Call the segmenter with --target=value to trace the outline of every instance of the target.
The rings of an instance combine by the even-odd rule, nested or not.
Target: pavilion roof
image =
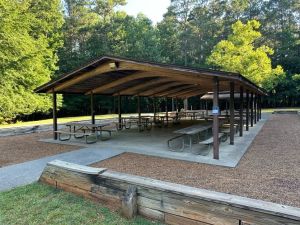
[[[194,96],[202,95],[213,90],[215,78],[219,80],[219,85],[220,91],[229,91],[230,86],[230,82],[234,82],[235,86],[235,90],[239,90],[241,86],[253,93],[265,95],[265,91],[240,74],[208,69],[203,69],[150,62],[118,57],[104,56],[71,72],[63,75],[39,87],[35,91],[38,93],[59,93],[82,94],[88,95],[92,93],[102,95],[144,96],[163,97],[186,98]]]

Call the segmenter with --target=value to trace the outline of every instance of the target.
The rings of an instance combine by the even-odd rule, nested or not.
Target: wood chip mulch
[[[252,198],[259,199],[292,206],[300,207],[300,119],[299,115],[272,115],[255,139],[249,149],[236,168],[228,168],[217,166],[193,163],[182,161],[142,155],[130,153],[126,153],[93,165],[96,167],[102,167],[121,172],[163,180],[195,187],[208,189],[221,192],[229,193]]]
[[[79,147],[59,144],[55,144],[40,142],[39,139],[44,138],[52,138],[52,132],[41,132],[37,133],[23,135],[4,137],[0,137],[0,168],[6,166],[36,159],[57,154],[67,152],[81,148]]]

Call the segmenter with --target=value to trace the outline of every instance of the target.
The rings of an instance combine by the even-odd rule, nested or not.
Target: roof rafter
[[[164,85],[159,86],[155,88],[153,88],[150,90],[148,90],[144,92],[138,93],[138,95],[143,96],[151,96],[161,92],[169,89],[170,88],[182,85],[182,83],[176,82],[170,82],[172,83],[168,83]]]
[[[121,90],[119,93],[115,94],[114,95],[114,96],[119,95],[134,95],[138,93],[138,91],[143,90],[154,85],[161,84],[162,84],[173,81],[174,80],[172,80],[168,78],[156,78],[156,79],[149,81],[145,83],[138,84],[138,85]]]
[[[186,85],[176,88],[175,88],[171,90],[164,91],[156,94],[153,96],[160,97],[165,97],[167,96],[178,92],[181,91],[188,89],[189,89],[195,86],[196,85],[188,84],[190,85]]]

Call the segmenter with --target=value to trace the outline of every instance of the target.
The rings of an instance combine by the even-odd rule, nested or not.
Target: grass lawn
[[[99,204],[89,201],[75,195],[58,190],[41,184],[37,183],[23,187],[17,188],[7,192],[0,193],[0,224],[7,225],[40,225],[44,224],[59,225],[126,225],[159,225],[160,223],[146,220],[140,217],[130,221],[126,220],[117,214],[119,213],[113,212]]]
[[[14,124],[8,124],[0,125],[0,128],[7,128],[23,126],[28,126],[43,125],[52,124],[53,121],[52,118],[50,119],[40,120],[34,121],[22,122],[18,122]],[[64,123],[76,121],[86,120],[90,120],[91,118],[91,116],[82,116],[78,117],[72,117],[58,118],[58,123]],[[118,116],[115,114],[109,114],[105,115],[100,115],[96,116],[96,119],[110,119],[115,118]]]

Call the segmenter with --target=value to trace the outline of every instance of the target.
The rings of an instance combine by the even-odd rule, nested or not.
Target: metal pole
[[[213,155],[214,159],[219,159],[219,123],[218,114],[215,113],[213,116]],[[218,110],[219,112],[219,81],[217,77],[214,78],[214,82],[213,93],[214,91],[213,98],[213,108]]]
[[[244,91],[242,85],[240,88],[240,109],[239,114],[240,118],[239,127],[240,128],[239,132],[239,136],[242,137],[243,135],[243,97],[244,93],[243,93]]]
[[[249,131],[249,110],[250,106],[249,97],[249,90],[247,90],[246,93],[246,131]]]
[[[230,112],[230,145],[234,145],[234,132],[235,134],[234,127],[234,82],[230,82],[230,106],[229,104]]]
[[[57,96],[55,92],[53,92],[53,136],[54,140],[57,140],[58,138],[58,136],[56,132],[57,130]]]
[[[94,96],[92,92],[90,96],[91,98],[91,104],[90,102],[91,106],[90,104],[91,108],[91,118],[92,124],[95,124],[95,118],[94,103]]]

